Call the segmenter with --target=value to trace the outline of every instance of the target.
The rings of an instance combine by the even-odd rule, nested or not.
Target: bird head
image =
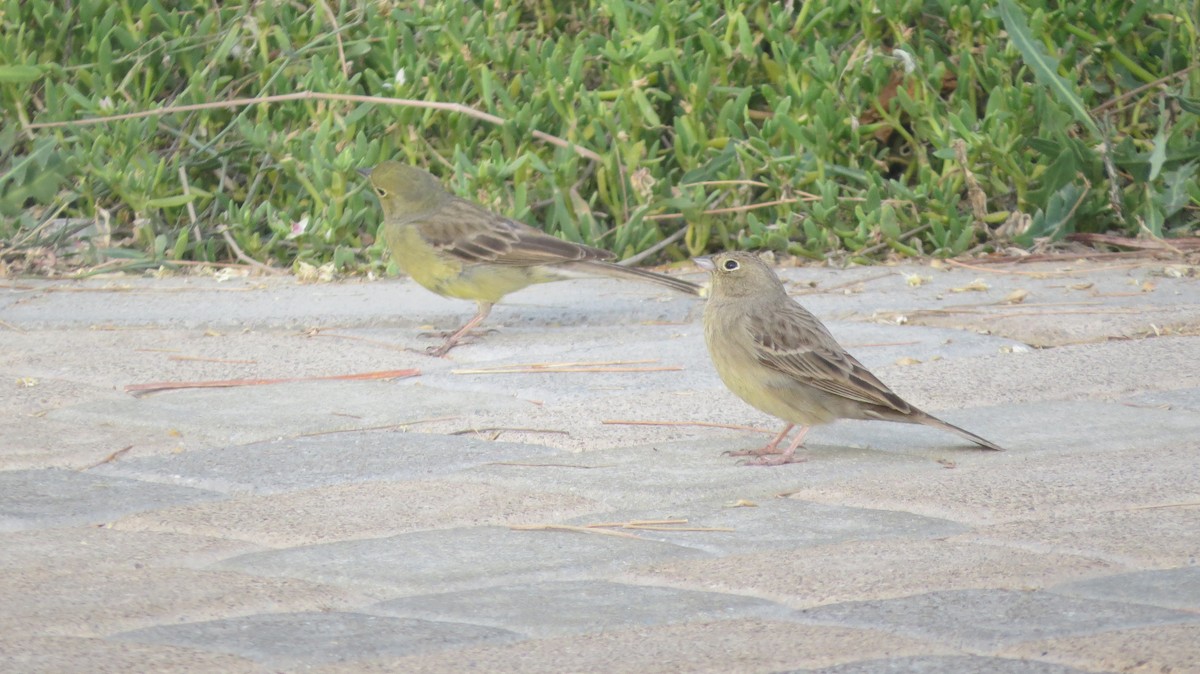
[[[715,298],[763,296],[778,293],[787,294],[782,283],[770,267],[752,253],[736,251],[716,253],[711,256],[694,258],[694,263],[711,273],[711,288],[708,296]]]
[[[432,175],[422,169],[392,161],[384,161],[368,171],[359,171],[368,177],[386,215],[401,215],[423,211],[433,207],[448,195],[441,183]]]

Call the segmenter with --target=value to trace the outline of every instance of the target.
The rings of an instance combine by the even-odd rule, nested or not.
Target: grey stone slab
[[[474,527],[419,532],[378,539],[358,540],[242,555],[219,563],[218,567],[266,576],[296,577],[343,585],[377,589],[395,595],[427,593],[430,588],[454,590],[545,579],[569,579],[602,572],[613,572],[655,560],[702,556],[698,551],[658,542],[561,531],[517,531],[496,527]]]
[[[1086,674],[1088,670],[1082,670],[1053,663],[1025,660],[974,656],[920,656],[858,662],[814,670],[802,670],[814,674]]]
[[[792,613],[791,609],[763,599],[730,594],[592,580],[516,584],[459,592],[413,596],[386,601],[372,607],[371,611],[436,621],[469,622],[503,628],[536,637],[614,630],[696,621],[749,618],[784,619]]]
[[[26,636],[16,637],[7,635],[0,638],[0,671],[15,674],[114,674],[151,673],[160,674],[176,672],[191,674],[272,674],[272,670],[250,660],[232,655],[185,648],[137,644],[125,641],[114,642],[99,638],[89,638],[54,636]]]
[[[1049,591],[1066,596],[1118,601],[1186,610],[1200,613],[1200,566],[1189,566],[1172,569],[1148,570],[1108,576],[1065,584],[1052,587]]]
[[[81,527],[41,529],[0,533],[0,568],[9,571],[22,568],[34,568],[56,572],[76,572],[80,570],[123,569],[150,567],[200,567],[231,556],[262,550],[262,546],[227,538],[191,535],[169,532],[122,531],[111,527],[79,526]]]
[[[715,555],[742,554],[764,550],[783,548],[792,549],[852,541],[888,538],[929,538],[950,536],[968,531],[968,527],[951,521],[899,511],[844,507],[807,502],[801,500],[772,498],[755,502],[754,507],[730,507],[729,503],[707,502],[676,505],[655,510],[624,511],[604,514],[605,522],[619,522],[664,520],[686,520],[686,524],[664,526],[663,530],[649,529],[634,531],[640,537],[697,549]],[[668,531],[671,526],[712,530],[704,531]],[[582,525],[596,522],[594,518],[575,518],[572,523]]]
[[[543,446],[481,441],[473,438],[415,433],[341,433],[196,451],[173,455],[139,458],[103,465],[96,472],[229,492],[273,493],[345,483],[410,479],[444,474],[479,464],[544,456],[557,451]]]
[[[1200,387],[1194,387],[1165,391],[1158,391],[1143,393],[1131,396],[1125,402],[1129,404],[1150,407],[1155,407],[1170,410],[1200,412]]]
[[[888,600],[849,602],[802,610],[795,615],[801,621],[880,629],[933,639],[958,647],[987,650],[1033,640],[1159,625],[1200,622],[1200,615],[1150,606],[1068,597],[1039,591],[983,590],[960,590],[935,592]]]
[[[113,635],[110,639],[150,644],[161,644],[227,653],[278,666],[300,666],[352,661],[385,656],[403,656],[434,650],[512,639],[518,636],[508,631],[468,624],[437,622],[344,612],[299,612],[295,613],[261,614],[204,622],[157,626]]]
[[[156,325],[179,327],[215,326],[244,328],[334,326],[393,326],[409,330],[428,324],[449,328],[460,326],[476,310],[473,303],[439,297],[405,278],[376,281],[352,280],[337,283],[301,284],[292,278],[233,279],[226,282],[194,277],[159,280],[132,278],[86,282],[28,282],[21,301],[5,308],[5,321],[27,328],[103,325],[135,326]],[[529,321],[540,324],[618,324],[682,318],[697,300],[651,285],[596,278],[538,286],[507,296],[488,321],[491,326]],[[605,296],[609,301],[580,305],[579,296]],[[53,292],[63,286],[79,292]],[[86,293],[91,301],[81,302],[78,295]]]
[[[0,531],[13,531],[44,527],[102,523],[133,513],[169,506],[223,498],[221,494],[192,487],[160,484],[116,476],[56,469],[7,471],[0,472]]]

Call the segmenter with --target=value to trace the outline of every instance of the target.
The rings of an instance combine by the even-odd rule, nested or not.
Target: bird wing
[[[888,408],[907,415],[913,408],[893,392],[851,355],[843,349],[816,317],[795,303],[789,303],[784,310],[750,318],[746,325],[753,339],[755,356],[765,366],[813,388],[860,403]]]
[[[460,198],[454,197],[443,202],[436,210],[412,222],[424,239],[435,248],[469,263],[487,263],[517,266],[533,266],[583,260],[604,260],[613,257],[610,252],[562,240],[518,221],[506,218]]]

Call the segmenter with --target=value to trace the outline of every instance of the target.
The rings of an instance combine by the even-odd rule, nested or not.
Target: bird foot
[[[747,456],[760,458],[766,455],[778,455],[783,453],[783,451],[775,447],[768,446],[763,448],[743,450],[727,450],[721,454],[734,457]]]
[[[424,338],[435,337],[441,339],[446,339],[458,333],[456,331],[448,330],[426,330],[418,333],[418,336]],[[486,328],[487,329],[471,330],[460,336],[465,337],[478,337],[500,332],[498,329]]]
[[[758,455],[756,459],[739,462],[739,465],[746,466],[774,466],[806,462],[808,458],[801,456],[790,455],[783,453],[778,453],[778,456],[772,456]]]

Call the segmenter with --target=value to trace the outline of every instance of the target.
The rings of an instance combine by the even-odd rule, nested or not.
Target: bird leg
[[[759,453],[757,459],[747,464],[769,466],[803,462],[807,460],[805,457],[795,458],[796,449],[801,445],[811,426],[803,426],[785,451],[779,453],[775,451],[775,446],[792,427],[790,424],[773,442],[767,445],[764,450],[769,448],[773,451]],[[768,458],[767,453],[773,454],[777,453],[780,455]]]
[[[788,424],[766,445],[762,448],[750,450],[730,451],[723,453],[730,456],[752,456],[759,457],[770,454],[778,454],[781,452],[777,448],[778,445],[794,427],[794,424]]]
[[[452,334],[448,336],[441,346],[435,348],[431,347],[428,351],[429,354],[438,357],[443,357],[467,334],[484,320],[489,314],[492,308],[492,303],[482,302],[478,302],[478,310],[475,316],[460,328]]]

